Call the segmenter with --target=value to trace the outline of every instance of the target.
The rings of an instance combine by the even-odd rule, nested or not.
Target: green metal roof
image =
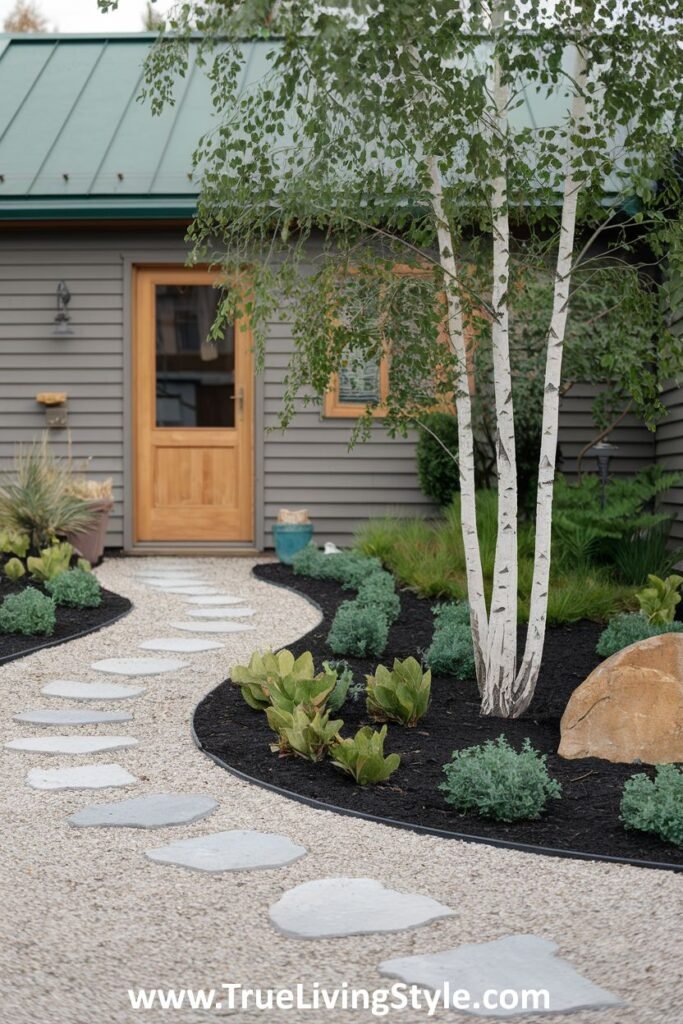
[[[142,34],[105,36],[0,35],[0,219],[28,219],[88,217],[192,217],[198,188],[192,177],[192,154],[201,134],[211,128],[213,118],[209,82],[204,71],[193,62],[186,78],[177,80],[176,104],[153,117],[149,103],[137,101],[143,82],[142,65],[157,35]],[[245,84],[263,73],[268,43],[246,43]]]
[[[149,101],[138,101],[143,82],[143,63],[157,37],[155,33],[128,35],[0,35],[0,220],[100,219],[107,218],[192,218],[199,188],[192,178],[192,154],[201,136],[216,123],[206,71],[194,61],[197,43],[191,43],[189,73],[176,81],[174,106],[166,106],[159,116],[152,115]],[[562,91],[547,97],[525,89],[525,102],[512,112],[514,124],[538,127],[560,121],[567,110],[567,95]],[[245,63],[241,88],[257,83],[267,72],[272,41],[244,42]]]

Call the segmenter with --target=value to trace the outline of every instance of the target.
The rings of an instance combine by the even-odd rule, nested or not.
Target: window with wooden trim
[[[390,341],[383,338],[381,345],[383,351],[381,356],[371,359],[364,358],[362,354],[350,348],[345,365],[331,377],[330,386],[324,397],[323,414],[326,418],[358,418],[366,414],[370,405],[373,417],[385,416],[385,405],[389,390]],[[429,267],[422,269],[414,266],[396,265],[392,272],[398,276],[423,277],[432,275]],[[352,302],[344,314],[347,324],[351,325],[355,311]],[[352,269],[348,273],[352,275],[360,272]],[[378,336],[382,329],[378,321]]]

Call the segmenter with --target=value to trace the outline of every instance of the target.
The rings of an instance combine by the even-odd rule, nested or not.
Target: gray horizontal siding
[[[0,233],[0,468],[10,467],[17,444],[30,442],[44,430],[44,415],[34,396],[40,391],[67,391],[69,398],[69,431],[51,431],[50,436],[55,453],[72,456],[76,467],[87,465],[88,476],[113,479],[115,503],[106,540],[111,547],[123,546],[124,472],[124,345],[127,327],[124,323],[124,256],[153,249],[155,259],[183,262],[182,234],[121,233],[94,231],[41,233]],[[74,335],[62,338],[52,336],[56,285],[63,278],[73,295],[69,309]]]
[[[37,391],[63,390],[69,393],[71,453],[76,463],[89,458],[88,474],[98,477],[113,477],[116,503],[108,536],[109,546],[123,545],[124,449],[124,347],[128,326],[124,321],[124,258],[181,263],[185,252],[181,232],[134,232],[0,233],[0,468],[9,466],[17,442],[28,442],[42,431],[45,417],[34,401]],[[293,347],[289,324],[280,321],[270,324],[267,357],[261,388],[261,446],[257,448],[257,474],[263,478],[263,499],[256,512],[265,522],[265,544],[272,544],[271,529],[280,507],[307,507],[316,522],[318,539],[349,543],[355,529],[371,515],[432,515],[433,508],[420,492],[415,471],[415,438],[391,440],[377,424],[369,441],[349,451],[352,421],[322,418],[317,407],[302,408],[284,435],[277,427],[286,367]],[[573,474],[577,453],[596,432],[591,416],[593,389],[578,385],[562,400],[561,441],[564,471]],[[655,438],[631,418],[617,428],[610,439],[620,446],[612,466],[616,472],[629,472],[653,463]],[[683,395],[670,392],[671,417],[657,434],[657,456],[683,468]],[[70,310],[75,335],[61,339],[52,336],[56,284],[63,278],[73,294]],[[56,450],[66,453],[66,434],[53,431]],[[683,508],[683,491],[667,496],[672,508]]]

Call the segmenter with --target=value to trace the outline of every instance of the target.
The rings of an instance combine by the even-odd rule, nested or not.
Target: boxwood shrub
[[[0,606],[0,632],[11,634],[36,635],[51,635],[54,631],[56,620],[55,604],[53,600],[40,592],[35,587],[28,587],[19,594],[9,595]]]
[[[79,608],[97,607],[102,603],[101,586],[93,573],[80,568],[75,568],[68,571],[61,573],[45,585],[57,605]]]

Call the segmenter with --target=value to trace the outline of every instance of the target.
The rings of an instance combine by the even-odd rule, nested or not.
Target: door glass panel
[[[209,332],[216,315],[220,292],[211,285],[155,285],[156,347],[156,426],[161,427],[235,427],[235,364],[234,325],[229,325],[223,338],[216,342],[209,340]]]

